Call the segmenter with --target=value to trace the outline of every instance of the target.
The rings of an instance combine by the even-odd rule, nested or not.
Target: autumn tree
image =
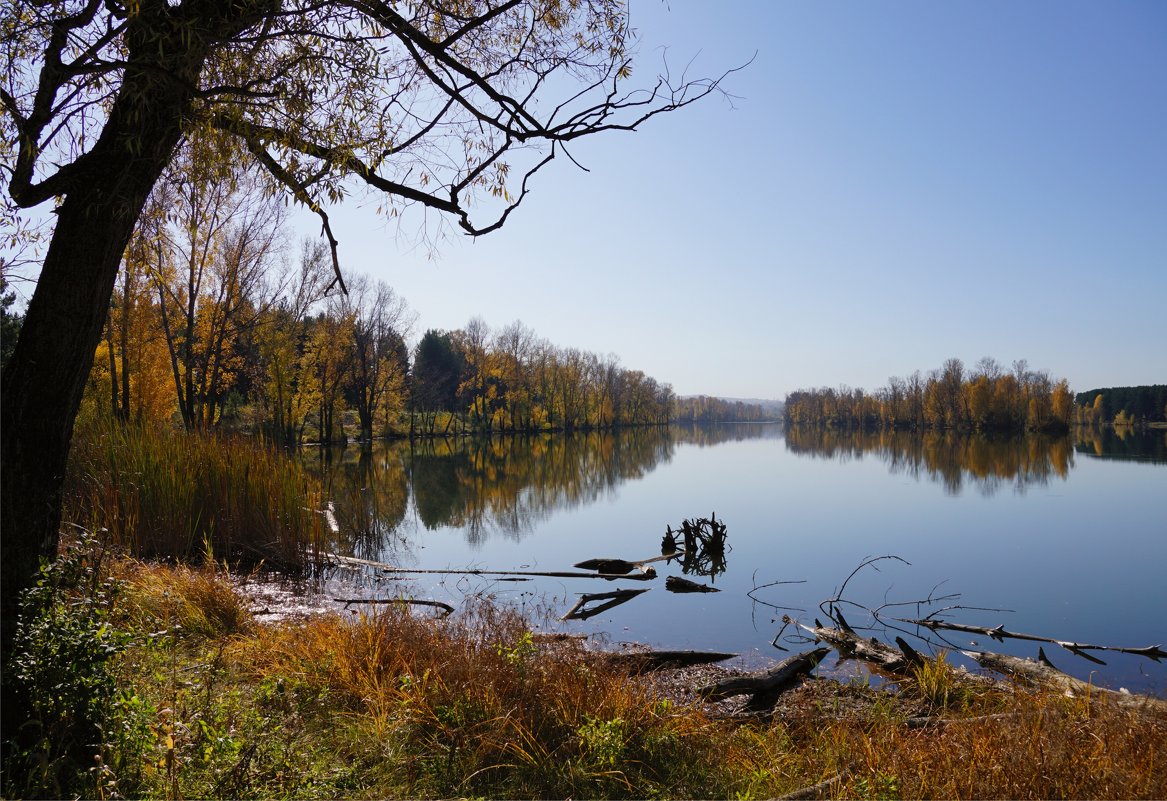
[[[178,407],[187,429],[208,428],[215,426],[225,396],[233,384],[240,366],[235,345],[257,325],[274,293],[269,290],[269,280],[280,257],[283,206],[276,197],[264,197],[246,175],[219,177],[206,174],[191,156],[177,163],[158,190],[162,198],[154,202],[169,204],[172,224],[165,226],[155,246],[157,257],[149,272],[157,294],[164,335],[168,347]]]
[[[270,307],[258,332],[257,340],[262,378],[259,384],[258,402],[263,412],[262,429],[278,443],[289,446],[300,443],[309,409],[310,395],[307,372],[310,368],[305,353],[311,329],[311,315],[314,308],[322,301],[331,278],[328,249],[323,242],[306,240],[302,243],[297,264],[286,279],[280,282],[281,290]]]
[[[504,396],[504,407],[507,418],[505,429],[515,431],[533,427],[531,419],[535,397],[533,368],[531,362],[536,338],[533,332],[519,320],[497,331],[494,338],[498,368]]]
[[[489,433],[492,427],[494,406],[498,396],[497,374],[495,370],[495,360],[490,348],[490,328],[481,317],[472,318],[465,328],[454,333],[456,343],[461,352],[463,369],[457,389],[457,394],[470,417],[471,425]]]
[[[3,530],[2,641],[9,644],[20,592],[32,582],[39,558],[56,553],[62,480],[76,412],[102,330],[118,267],[144,204],[184,138],[196,132],[219,137],[221,153],[235,153],[276,187],[317,213],[339,266],[325,204],[338,202],[358,186],[380,193],[389,214],[411,204],[433,211],[473,235],[494,231],[527,198],[531,178],[579,138],[637,126],[655,115],[680,108],[716,89],[716,80],[675,86],[663,78],[646,92],[624,92],[631,43],[626,8],[620,0],[432,0],[397,3],[361,0],[9,0],[0,7],[0,164],[11,200],[24,209],[57,201],[54,228],[19,340],[3,374],[0,410],[3,462],[0,472],[0,526]]]
[[[352,369],[355,356],[354,338],[356,311],[344,298],[333,298],[325,311],[311,321],[303,350],[304,367],[302,374],[307,405],[313,409],[317,424],[317,441],[325,444],[345,441],[347,437],[337,413],[343,410],[343,389]]]
[[[999,429],[1012,430],[1064,430],[1074,417],[1073,397],[1065,380],[1055,383],[1047,371],[1031,371],[1024,360],[1014,362],[1012,373],[1005,373],[995,360],[987,357],[980,360],[972,372],[967,374],[960,359],[947,359],[941,369],[930,372],[925,380],[918,370],[906,379],[892,378],[887,386],[869,395],[862,390],[843,387],[837,389],[801,390],[787,395],[783,417],[790,425],[809,425],[847,430],[880,427],[891,429],[949,429],[963,431]]]

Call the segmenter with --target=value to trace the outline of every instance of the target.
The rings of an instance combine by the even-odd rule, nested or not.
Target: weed
[[[613,768],[621,761],[624,753],[627,736],[624,719],[600,720],[585,715],[585,722],[576,730],[582,745],[583,755],[590,766],[601,768]]]

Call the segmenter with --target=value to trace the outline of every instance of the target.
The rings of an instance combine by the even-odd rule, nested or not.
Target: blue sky
[[[436,258],[394,236],[396,229],[357,206],[331,210],[345,266],[390,282],[420,315],[418,328],[459,328],[477,314],[495,329],[517,319],[559,345],[619,355],[623,364],[673,384],[677,393],[778,398],[799,387],[847,385],[875,390],[893,376],[939,367],[945,358],[1024,360],[1084,389],[1167,380],[1167,2],[719,2],[632,0],[633,25],[642,36],[632,81],[649,83],[663,62],[707,76],[757,57],[726,82],[733,104],[719,97],[652,121],[637,133],[611,135],[574,149],[589,174],[563,160],[539,176],[527,201],[502,230],[475,241],[456,236],[442,244]]]

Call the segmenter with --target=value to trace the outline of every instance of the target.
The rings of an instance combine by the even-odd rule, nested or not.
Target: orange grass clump
[[[550,649],[537,646],[525,622],[517,614],[480,604],[461,617],[439,622],[415,616],[406,608],[391,607],[354,620],[326,616],[291,627],[264,629],[252,640],[238,642],[232,653],[239,663],[248,665],[257,678],[293,672],[306,684],[330,687],[332,701],[373,736],[397,742],[398,761],[383,766],[406,795],[634,796],[667,787],[670,794],[700,796],[714,790],[727,791],[731,777],[711,750],[731,733],[696,711],[684,713],[649,696],[644,687],[590,657],[577,643],[561,643]],[[684,776],[691,767],[700,767],[698,783],[686,784]]]

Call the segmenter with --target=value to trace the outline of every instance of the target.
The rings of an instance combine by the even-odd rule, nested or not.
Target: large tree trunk
[[[4,372],[0,392],[0,631],[3,650],[3,674],[0,679],[3,733],[13,735],[28,716],[27,700],[15,688],[9,666],[22,592],[34,582],[41,559],[53,559],[58,548],[62,488],[75,417],[105,323],[119,264],[146,199],[166,166],[181,135],[182,112],[189,98],[178,92],[142,104],[141,74],[128,76],[101,135],[56,212],[57,221],[17,345]]]

